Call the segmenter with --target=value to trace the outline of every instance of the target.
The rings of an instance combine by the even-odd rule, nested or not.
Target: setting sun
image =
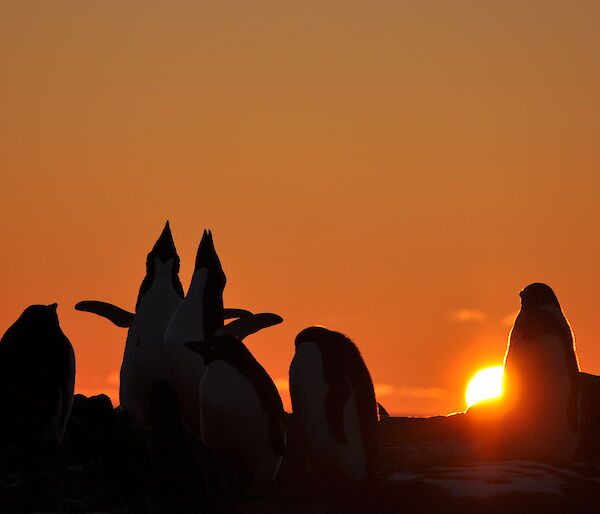
[[[502,386],[503,366],[498,366],[487,368],[476,373],[469,383],[466,392],[466,400],[468,407],[481,401],[494,398],[502,394]]]

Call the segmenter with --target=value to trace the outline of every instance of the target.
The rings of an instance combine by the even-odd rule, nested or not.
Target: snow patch
[[[449,493],[454,498],[489,498],[517,493],[538,493],[565,496],[562,490],[566,476],[576,475],[571,471],[529,461],[512,461],[510,462],[477,462],[465,467],[433,467],[422,471],[418,473],[414,472],[394,473],[386,477],[386,481],[417,481],[437,486]]]

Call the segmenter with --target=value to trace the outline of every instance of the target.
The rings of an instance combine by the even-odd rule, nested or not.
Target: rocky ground
[[[379,429],[379,449],[377,473],[371,478],[331,493],[322,489],[305,467],[300,437],[292,415],[288,416],[288,451],[276,481],[231,486],[225,484],[209,454],[181,429],[176,414],[163,411],[156,415],[152,451],[133,437],[119,412],[104,395],[87,398],[77,394],[63,444],[60,448],[38,448],[31,453],[17,447],[5,447],[0,454],[0,512],[71,512],[152,513],[225,512],[250,514],[393,513],[549,513],[560,512],[595,513],[600,511],[599,427],[595,416],[585,416],[577,463],[567,468],[557,468],[539,463],[510,461],[503,453],[497,428],[497,408],[493,402],[484,403],[464,414],[430,418],[382,418]],[[595,378],[589,378],[589,393],[581,400],[595,406],[600,388]]]

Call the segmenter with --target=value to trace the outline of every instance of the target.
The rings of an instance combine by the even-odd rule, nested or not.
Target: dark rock
[[[40,447],[33,453],[14,444],[0,449],[0,512],[55,512],[174,513],[200,512],[205,513],[289,514],[364,513],[496,513],[505,512],[529,514],[563,512],[592,513],[600,501],[600,467],[596,464],[599,451],[595,435],[599,434],[600,378],[582,373],[582,437],[579,451],[584,463],[567,468],[557,468],[539,463],[508,461],[503,451],[500,429],[501,401],[490,401],[477,404],[464,413],[426,418],[382,417],[378,425],[378,455],[375,475],[336,490],[326,490],[310,472],[306,465],[300,432],[293,415],[286,415],[288,446],[277,480],[226,485],[209,452],[183,427],[175,393],[168,383],[158,383],[151,394],[155,431],[142,442],[129,430],[126,418],[104,395],[88,398],[76,395],[63,446],[58,447]]]

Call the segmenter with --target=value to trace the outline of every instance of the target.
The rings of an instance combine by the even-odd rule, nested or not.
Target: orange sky
[[[227,275],[226,306],[279,313],[286,323],[247,339],[248,346],[275,380],[286,379],[296,333],[311,323],[346,332],[359,345],[386,407],[396,414],[434,414],[463,409],[466,382],[479,368],[501,364],[511,317],[519,308],[518,290],[531,281],[544,281],[553,286],[575,331],[582,369],[600,373],[597,316],[600,279],[598,229],[600,141],[600,5],[597,1],[561,2],[340,1],[318,2],[76,1],[30,2],[12,0],[0,2],[0,138],[2,251],[0,255],[0,327],[7,328],[28,304],[58,302],[62,326],[76,349],[79,392],[115,391],[126,332],[97,317],[72,310],[79,299],[102,299],[133,310],[148,251],[169,217],[182,263],[182,282],[187,289],[202,229],[211,227]]]

